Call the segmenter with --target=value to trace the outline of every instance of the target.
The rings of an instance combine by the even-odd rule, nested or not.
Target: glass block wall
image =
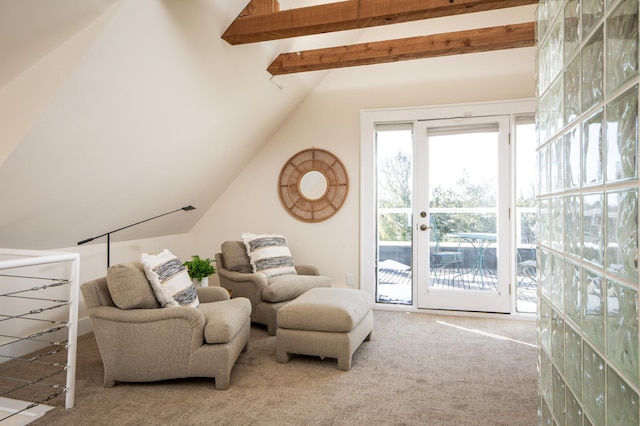
[[[538,162],[540,183],[539,214],[539,263],[538,350],[540,425],[638,425],[640,421],[640,381],[638,325],[638,192],[639,188],[638,161],[638,44],[639,0],[541,0],[537,12],[537,96]]]

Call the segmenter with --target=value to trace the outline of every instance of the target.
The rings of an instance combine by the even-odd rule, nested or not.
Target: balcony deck
[[[377,298],[377,302],[408,304],[412,303],[412,272],[410,268],[398,262],[388,260],[381,263],[379,270]],[[465,291],[497,291],[497,280],[493,271],[485,271],[480,277],[468,269],[462,270],[455,268],[434,268],[431,272],[431,286],[435,288]],[[537,296],[537,281],[535,275],[531,270],[518,272],[518,280],[516,288],[517,312],[536,312]]]

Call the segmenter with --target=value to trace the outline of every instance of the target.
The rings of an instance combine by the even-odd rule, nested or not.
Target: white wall
[[[401,63],[333,71],[296,110],[190,232],[190,247],[201,256],[213,256],[224,240],[239,239],[242,232],[267,233],[280,233],[288,237],[295,262],[316,264],[323,274],[332,277],[334,287],[346,287],[346,274],[354,274],[358,284],[359,256],[359,140],[360,113],[362,109],[445,104],[510,99],[530,98],[534,96],[533,48],[487,53],[475,59],[473,68],[469,66],[467,55],[420,61],[420,65]],[[313,147],[329,150],[341,159],[349,173],[350,187],[348,196],[341,210],[328,220],[318,223],[304,223],[290,216],[280,204],[277,189],[278,176],[284,163],[298,151]],[[246,117],[247,125],[251,125],[251,117]]]

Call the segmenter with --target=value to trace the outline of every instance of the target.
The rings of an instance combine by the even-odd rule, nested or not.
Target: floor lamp
[[[107,269],[110,265],[110,235],[113,233],[135,226],[145,222],[153,220],[166,215],[181,211],[190,211],[196,208],[190,205],[175,210],[152,217],[117,229],[112,231],[107,232],[100,235],[89,238],[83,240],[78,242],[77,245],[82,245],[89,242],[107,235]]]

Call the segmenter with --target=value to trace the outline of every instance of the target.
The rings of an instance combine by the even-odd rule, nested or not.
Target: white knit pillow
[[[141,256],[141,261],[147,277],[161,306],[184,306],[197,307],[199,303],[198,295],[185,267],[179,258],[172,254],[169,250],[165,249],[161,253],[154,255],[143,253]]]
[[[255,234],[245,233],[241,235],[245,244],[252,268],[254,273],[259,273],[268,277],[291,274],[298,274],[294,266],[293,258],[288,247],[286,238],[280,235],[264,234]]]

